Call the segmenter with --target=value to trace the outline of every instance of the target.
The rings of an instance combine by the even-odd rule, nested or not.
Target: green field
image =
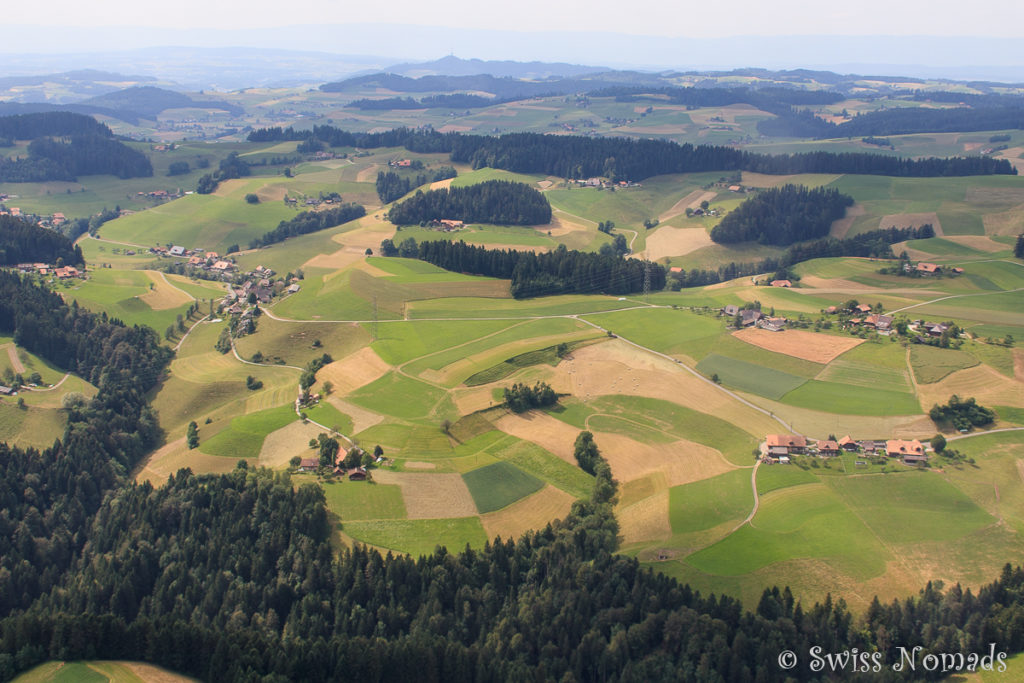
[[[392,549],[415,556],[433,553],[437,546],[444,546],[453,549],[462,549],[468,546],[478,549],[483,547],[488,539],[478,516],[462,518],[407,520],[359,521],[343,523],[343,531],[356,540],[380,547]]]
[[[527,472],[549,484],[577,498],[586,499],[593,489],[593,477],[531,442],[519,441],[517,443],[496,453],[497,457],[503,458],[523,472]]]
[[[509,463],[502,461],[471,471],[462,475],[477,507],[478,511],[482,514],[499,510],[539,490],[544,486],[544,482]]]
[[[706,530],[731,521],[739,522],[747,516],[753,505],[753,497],[750,484],[750,471],[746,469],[738,469],[714,477],[693,483],[671,488],[669,496],[669,517],[672,530],[676,534]]]
[[[773,399],[779,399],[811,380],[767,367],[712,353],[699,362],[696,369],[706,376],[710,377],[715,374],[724,385]]]
[[[758,471],[757,480],[757,489],[760,496],[775,490],[795,486],[814,483],[820,480],[817,477],[805,470],[798,467],[779,465],[771,465],[769,466],[761,466]]]
[[[809,380],[782,396],[780,400],[789,405],[843,415],[909,415],[921,413],[921,407],[913,394],[883,389],[815,380]]]
[[[946,349],[920,344],[915,344],[910,349],[910,358],[917,382],[924,384],[937,382],[951,373],[959,370],[978,365],[978,360],[967,353],[952,349]]]
[[[279,407],[260,411],[232,419],[229,428],[222,431],[205,442],[202,437],[203,426],[200,424],[200,451],[212,455],[236,458],[252,458],[258,456],[264,440],[270,433],[298,419],[291,404]]]
[[[321,402],[314,406],[306,408],[303,411],[310,420],[317,423],[344,434],[351,434],[353,427],[352,419],[326,400],[322,400]]]
[[[723,323],[716,318],[698,315],[686,311],[657,308],[641,309],[587,316],[587,319],[633,342],[666,354],[685,354],[697,358],[712,347],[723,329]]]
[[[353,392],[348,398],[352,402],[375,412],[409,420],[425,419],[437,415],[439,411],[448,414],[450,401],[443,390],[421,381],[395,372],[391,372],[377,380]]]
[[[343,523],[352,520],[406,519],[406,511],[399,486],[381,484],[370,481],[360,482],[341,479],[323,484],[328,509],[339,517]],[[296,481],[300,481],[301,477],[296,477]]]

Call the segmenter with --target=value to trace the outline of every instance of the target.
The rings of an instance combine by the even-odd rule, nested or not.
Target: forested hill
[[[392,207],[388,214],[389,220],[396,225],[408,225],[443,219],[461,220],[467,222],[506,225],[537,225],[550,223],[552,212],[549,202],[541,192],[522,183],[499,180],[492,180],[464,187],[452,187],[435,190],[419,191],[412,197]]]
[[[124,178],[153,176],[152,164],[146,155],[114,139],[111,130],[88,116],[66,112],[47,112],[0,117],[0,136],[13,140],[30,140],[27,158],[0,158],[0,182],[37,182],[51,180],[74,180],[81,175],[109,174]]]
[[[57,263],[59,259],[66,265],[83,265],[84,259],[80,247],[74,245],[71,239],[61,233],[44,228],[23,218],[4,215],[0,217],[0,265],[12,265],[27,262]]]
[[[679,144],[672,141],[514,133],[494,137],[401,128],[379,133],[356,134],[329,126],[314,126],[313,131],[275,128],[254,130],[247,139],[260,142],[315,139],[337,147],[375,148],[401,146],[415,153],[449,152],[453,161],[471,164],[474,168],[489,167],[524,173],[547,174],[565,178],[608,177],[619,180],[639,181],[653,176],[675,173],[742,170],[777,175],[807,173],[841,173],[911,177],[958,176],[1000,174],[1016,175],[1017,171],[1009,161],[985,156],[911,159],[879,154],[817,152],[775,155],[757,154],[723,146]]]
[[[846,208],[853,205],[854,199],[831,188],[813,188],[788,184],[781,187],[765,189],[743,202],[734,210],[728,213],[711,231],[711,240],[723,244],[754,241],[764,244],[786,246],[796,242],[823,237],[828,234],[833,222],[844,216]]]

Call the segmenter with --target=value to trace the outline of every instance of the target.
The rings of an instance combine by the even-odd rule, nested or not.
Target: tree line
[[[489,167],[524,173],[541,173],[565,178],[608,177],[621,180],[639,181],[652,176],[675,173],[739,170],[777,175],[808,173],[842,173],[907,177],[921,177],[1016,174],[1016,170],[1008,160],[980,156],[910,159],[882,154],[818,152],[771,155],[748,152],[723,146],[680,144],[667,140],[637,140],[626,138],[594,138],[582,136],[557,136],[534,133],[514,133],[497,136],[485,136],[456,133],[440,133],[430,128],[418,129],[400,128],[373,134],[354,134],[328,126],[314,126],[313,135],[333,146],[351,146],[369,149],[388,146],[401,146],[413,152],[426,153],[449,152],[453,161],[471,164],[474,168]],[[301,140],[309,136],[309,131],[273,128],[253,131],[248,138],[253,141]]]
[[[842,194],[836,189],[821,187],[812,189],[791,184],[760,191],[723,217],[719,223],[711,229],[710,237],[714,242],[725,244],[754,241],[764,244],[782,246],[827,235],[833,222],[843,217],[847,208],[855,203],[853,197]]]
[[[365,207],[354,203],[347,203],[342,205],[334,207],[321,211],[305,211],[288,220],[282,220],[274,230],[266,232],[262,237],[254,238],[249,242],[249,248],[254,249],[283,241],[288,238],[310,233],[339,225],[365,216]]]
[[[40,262],[53,264],[60,260],[66,265],[84,265],[84,259],[80,247],[74,245],[73,241],[60,232],[44,228],[35,223],[20,217],[0,215],[0,265],[12,265],[28,262]]]
[[[665,269],[661,265],[635,259],[628,259],[613,253],[597,253],[569,250],[562,245],[552,252],[539,254],[524,251],[491,249],[459,242],[441,240],[421,242],[418,246],[411,238],[398,247],[401,255],[413,255],[434,265],[451,271],[511,280],[511,292],[514,298],[527,298],[559,294],[604,292],[613,296],[643,291],[646,272],[652,291],[665,288]]]
[[[389,203],[409,193],[413,188],[421,186],[429,182],[437,182],[458,176],[455,168],[450,166],[442,166],[430,176],[424,173],[419,173],[414,176],[404,176],[392,171],[386,172],[382,171],[378,172],[376,183],[376,191],[382,203]]]
[[[744,263],[730,262],[712,270],[698,268],[672,273],[670,287],[675,290],[685,287],[698,287],[746,276],[780,271],[807,260],[834,257],[894,258],[892,244],[912,239],[924,239],[936,236],[930,223],[918,227],[898,228],[893,227],[865,232],[851,237],[840,239],[828,237],[792,245],[779,257],[770,257],[759,261]]]
[[[197,183],[197,194],[212,194],[223,180],[235,179],[251,175],[251,169],[249,164],[239,156],[238,152],[231,152],[225,159],[220,160],[217,172],[202,175]]]
[[[64,111],[46,112],[0,116],[0,138],[15,140],[31,140],[51,136],[61,137],[74,136],[84,136],[113,137],[111,129],[90,116]]]
[[[508,99],[498,99],[475,95],[459,93],[426,96],[418,100],[411,97],[398,97],[375,99],[364,98],[350,102],[346,107],[364,110],[407,110],[429,108],[466,109],[490,106],[509,101]]]
[[[461,220],[467,222],[506,225],[533,225],[550,223],[552,207],[541,192],[523,183],[500,180],[490,180],[484,182],[463,187],[451,187],[423,192],[419,191],[413,196],[393,206],[388,213],[389,220],[396,225],[409,225],[444,219]]]

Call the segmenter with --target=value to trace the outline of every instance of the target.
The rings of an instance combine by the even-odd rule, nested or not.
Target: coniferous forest
[[[538,254],[533,252],[491,249],[459,242],[437,240],[423,242],[407,251],[432,264],[453,271],[511,280],[511,293],[516,299],[559,294],[582,293],[602,293],[620,295],[643,291],[645,272],[650,279],[650,288],[655,291],[663,289],[666,283],[664,266],[635,259],[627,259],[618,254],[585,252],[569,250],[563,245],[551,252]],[[389,253],[387,249],[382,248],[382,253]]]
[[[726,244],[751,241],[784,247],[795,242],[827,236],[833,222],[843,217],[846,208],[853,205],[854,199],[831,188],[810,188],[788,184],[781,187],[763,190],[723,217],[719,224],[711,230],[711,239],[716,242]]]
[[[550,223],[551,217],[551,206],[541,192],[523,183],[499,180],[491,180],[464,187],[453,187],[417,193],[408,199],[392,207],[388,214],[389,220],[396,225],[409,225],[444,219],[461,220],[467,222],[506,225],[534,225]]]
[[[0,117],[0,138],[31,140],[26,158],[0,158],[0,182],[39,182],[49,180],[71,181],[82,175],[110,174],[122,178],[153,176],[152,165],[145,155],[114,139],[110,129],[89,116],[67,112],[48,112]]]
[[[44,228],[23,218],[4,215],[0,217],[0,265],[12,265],[28,262],[40,262],[54,264],[60,259],[66,265],[80,265],[85,262],[80,247],[74,245],[72,240],[62,233]]]
[[[400,128],[380,133],[355,134],[328,126],[314,126],[314,136],[333,146],[349,146],[369,149],[382,147],[401,146],[412,152],[423,153],[449,152],[452,161],[468,163],[475,168],[489,167],[523,173],[540,173],[566,178],[608,177],[619,180],[638,181],[657,175],[692,172],[741,170],[776,175],[807,173],[843,173],[905,177],[927,177],[1005,174],[1016,175],[1016,170],[1008,160],[983,156],[911,159],[881,154],[817,152],[771,155],[747,152],[724,146],[680,144],[666,140],[641,140],[530,133],[514,133],[497,136],[487,136],[453,133],[439,133],[433,130]],[[251,141],[306,140],[310,132],[291,129],[271,128],[253,131],[247,138]]]
[[[354,203],[348,203],[322,211],[305,211],[286,221],[281,221],[275,229],[266,233],[262,237],[251,240],[249,244],[249,249],[254,249],[283,241],[289,238],[329,228],[365,216],[365,207]]]

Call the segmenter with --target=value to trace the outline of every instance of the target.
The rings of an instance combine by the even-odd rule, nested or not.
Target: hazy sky
[[[603,31],[642,35],[703,37],[749,35],[948,35],[1024,37],[1024,3],[1012,0],[858,0],[854,2],[814,2],[810,0],[736,0],[715,2],[684,0],[639,0],[572,2],[561,0],[515,0],[497,3],[492,0],[446,0],[436,3],[413,0],[343,2],[333,0],[181,0],[165,3],[113,0],[86,3],[79,0],[40,0],[5,3],[2,16],[6,25],[123,26],[238,29],[300,24],[389,23],[530,31],[543,30]]]

